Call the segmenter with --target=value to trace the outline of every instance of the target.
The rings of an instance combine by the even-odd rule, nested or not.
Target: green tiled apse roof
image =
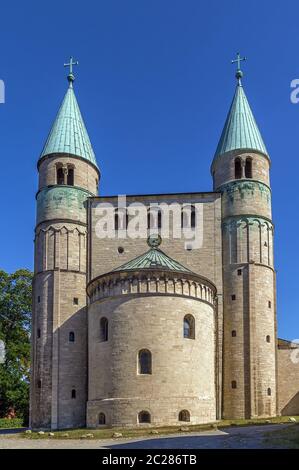
[[[127,271],[143,269],[154,269],[152,268],[164,269],[172,271],[191,273],[194,274],[190,270],[185,267],[165,254],[164,252],[157,248],[152,248],[142,255],[130,261],[119,267],[114,269],[113,272],[122,271]]]
[[[85,126],[71,82],[70,85],[66,93],[53,125],[41,154],[40,158],[46,155],[57,153],[63,153],[70,154],[81,157],[89,161],[95,165],[97,165],[94,152]]]
[[[264,154],[268,155],[266,148],[259,130],[249,104],[243,88],[240,82],[239,82],[236,88],[235,94],[228,114],[214,158],[215,159],[226,152],[233,150],[242,149],[257,150]]]

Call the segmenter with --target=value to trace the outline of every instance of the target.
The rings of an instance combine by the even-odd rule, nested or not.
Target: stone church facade
[[[273,226],[271,210],[270,159],[241,83],[242,73],[238,68],[236,90],[211,167],[213,192],[137,195],[125,197],[128,206],[140,206],[144,209],[146,237],[133,238],[127,234],[131,216],[126,207],[119,208],[119,197],[98,195],[100,172],[74,92],[72,71],[68,76],[69,86],[38,161],[39,184],[37,195],[37,217],[35,233],[35,271],[33,291],[32,358],[30,418],[32,428],[57,429],[86,426],[150,426],[206,423],[222,419],[269,417],[281,414],[299,414],[299,366],[294,358],[297,350],[292,343],[277,339],[276,308],[276,278],[273,254]],[[196,233],[202,231],[200,246],[196,248],[174,232],[174,210],[168,213],[169,235],[163,237],[164,208],[181,207],[178,223]],[[102,205],[112,208],[112,223],[115,236],[103,238],[98,235],[99,209]]]

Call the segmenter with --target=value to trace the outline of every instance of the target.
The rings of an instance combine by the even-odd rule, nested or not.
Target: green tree
[[[4,363],[0,364],[0,417],[5,417],[9,411],[14,411],[18,417],[23,418],[27,423],[29,411],[29,381],[30,359],[30,337],[31,315],[32,281],[33,274],[28,270],[22,269],[10,274],[0,270],[0,339],[5,343],[5,359]]]

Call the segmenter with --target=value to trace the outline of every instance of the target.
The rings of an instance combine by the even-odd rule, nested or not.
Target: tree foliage
[[[26,422],[28,419],[29,405],[29,380],[30,358],[30,337],[31,315],[32,287],[32,273],[28,270],[22,269],[10,274],[0,270],[0,340],[4,340],[6,353],[4,363],[0,365],[0,418],[6,416],[10,413],[15,412],[17,417],[22,417]]]

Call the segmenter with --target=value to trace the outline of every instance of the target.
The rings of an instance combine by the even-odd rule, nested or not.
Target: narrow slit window
[[[140,411],[138,415],[138,422],[141,423],[150,423],[151,421],[151,416],[149,412],[145,411]]]
[[[245,167],[245,177],[248,178],[252,178],[252,159],[250,158],[246,158]]]
[[[68,170],[67,179],[67,185],[69,185],[73,186],[74,184],[74,170],[73,168],[69,168]]]
[[[60,168],[57,168],[57,176],[56,180],[57,178],[57,183],[58,185],[62,185],[65,184],[64,176],[64,172],[62,167],[58,167]]]
[[[100,340],[101,342],[105,342],[108,341],[108,320],[106,317],[102,317],[100,321]]]
[[[235,159],[235,179],[240,179],[242,176],[242,169],[241,160],[239,157]]]

